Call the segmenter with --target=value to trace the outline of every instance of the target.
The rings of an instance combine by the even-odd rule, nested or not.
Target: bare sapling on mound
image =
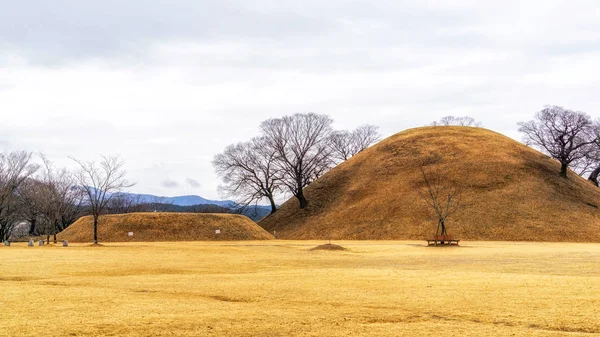
[[[420,169],[423,179],[420,186],[417,187],[417,192],[428,208],[434,215],[437,221],[436,231],[435,235],[432,239],[428,239],[428,245],[447,245],[458,244],[460,240],[454,238],[452,235],[448,234],[446,226],[447,220],[451,215],[463,208],[460,197],[462,190],[458,184],[444,177],[444,175],[438,171],[427,174],[422,165]]]

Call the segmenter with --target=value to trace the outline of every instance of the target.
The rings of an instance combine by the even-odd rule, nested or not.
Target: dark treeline
[[[116,197],[112,199],[107,206],[105,212],[107,214],[123,214],[139,212],[156,212],[199,213],[230,213],[232,209],[210,204],[202,204],[187,206],[182,206],[158,201],[156,202],[135,202],[136,198],[128,195],[125,197]]]
[[[236,205],[232,204],[230,208],[212,204],[201,204],[185,206],[175,205],[166,201],[165,198],[157,197],[149,201],[146,197],[139,195],[123,193],[118,193],[112,196],[106,207],[104,213],[109,214],[122,214],[138,212],[165,212],[188,213],[239,213],[247,216],[253,220],[258,221],[268,214],[268,212],[265,207],[257,206],[252,206],[241,209]]]

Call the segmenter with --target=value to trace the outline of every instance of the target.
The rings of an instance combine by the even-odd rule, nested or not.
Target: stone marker
[[[39,241],[39,246],[44,246],[44,241],[42,240]]]
[[[215,229],[215,234],[220,234],[221,232],[220,228],[219,230],[218,228],[216,231]]]
[[[8,241],[4,241],[4,245],[6,246],[10,246],[10,242]]]
[[[28,243],[29,248],[30,247],[33,247],[34,245],[34,241],[32,240],[31,239]]]
[[[131,237],[135,236],[134,235],[134,233],[132,232],[128,232],[128,236]]]
[[[64,240],[62,244],[63,247],[67,247],[68,245],[68,241],[66,240]]]

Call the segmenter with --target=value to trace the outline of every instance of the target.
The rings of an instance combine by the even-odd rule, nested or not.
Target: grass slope
[[[100,242],[164,241],[226,240],[263,240],[272,239],[273,237],[248,218],[240,215],[226,214],[171,213],[128,213],[130,214],[109,215],[101,216],[99,220],[98,235]],[[90,242],[93,238],[93,219],[90,215],[80,219],[58,235],[58,239],[72,242]],[[218,229],[222,232],[218,235],[214,232]],[[134,232],[133,236],[128,236],[128,232]]]
[[[447,179],[457,181],[463,188],[463,200],[468,206],[451,218],[448,224],[449,232],[464,240],[559,241],[586,242],[600,242],[600,190],[570,171],[569,179],[559,178],[559,164],[547,156],[505,136],[482,128],[454,127],[424,127],[405,131],[388,138],[343,163],[305,189],[310,205],[302,211],[294,198],[284,203],[276,213],[260,222],[261,226],[279,238],[291,239],[425,239],[435,233],[436,222],[414,188],[422,179],[419,168],[422,162],[428,162],[426,169],[444,172]]]

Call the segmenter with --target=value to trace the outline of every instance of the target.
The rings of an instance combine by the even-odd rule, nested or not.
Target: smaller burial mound
[[[347,249],[341,246],[329,243],[328,244],[324,244],[310,249],[312,251],[324,250],[327,251],[346,251]]]
[[[176,241],[217,241],[250,240],[266,240],[273,239],[272,235],[267,232],[246,216],[231,214],[179,213],[127,213],[129,214],[104,215],[99,218],[98,229],[98,242],[153,242]],[[93,216],[86,216],[81,218],[58,235],[58,239],[73,242],[93,242]]]

